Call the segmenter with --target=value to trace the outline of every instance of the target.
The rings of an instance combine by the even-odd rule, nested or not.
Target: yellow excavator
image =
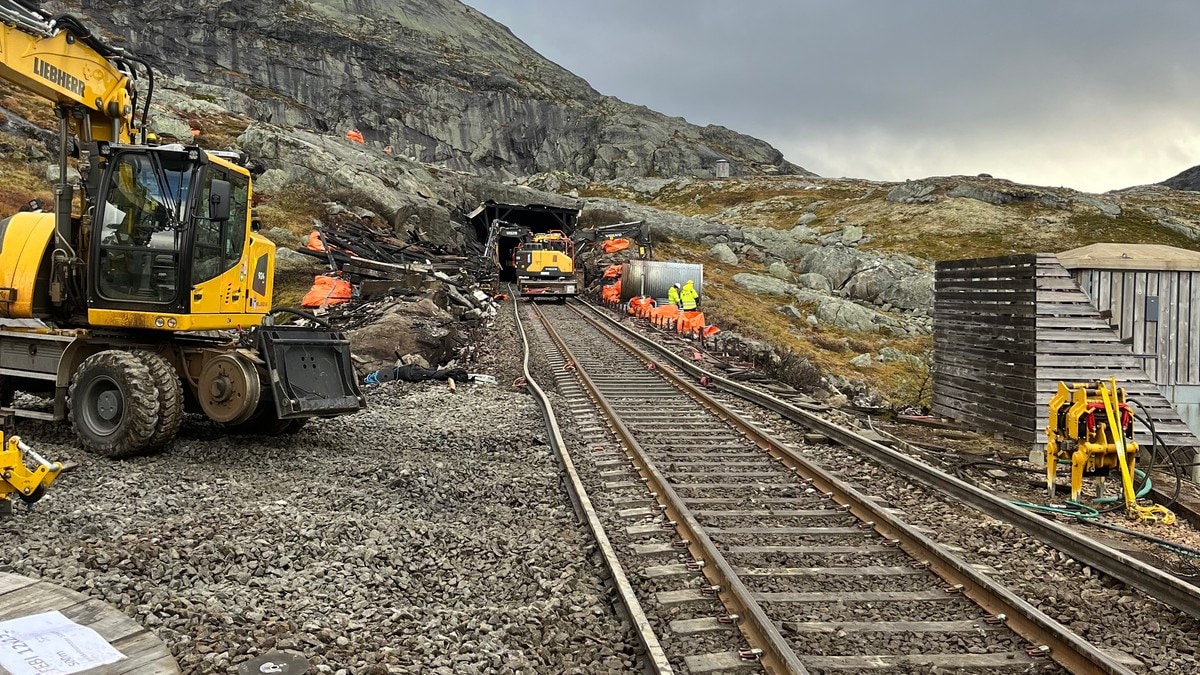
[[[104,456],[123,457],[162,448],[174,438],[186,408],[200,412],[232,432],[289,433],[312,417],[350,413],[366,406],[352,367],[348,340],[333,329],[275,325],[272,301],[275,245],[260,235],[251,207],[251,173],[240,153],[209,151],[194,144],[148,145],[147,118],[154,86],[152,68],[132,53],[105,43],[71,15],[50,16],[29,0],[0,0],[0,78],[50,101],[57,117],[59,151],[53,213],[22,212],[0,221],[0,407],[19,417],[71,421],[83,446]],[[14,390],[49,398],[50,405],[14,407]],[[144,73],[148,83],[143,96],[134,81]]]

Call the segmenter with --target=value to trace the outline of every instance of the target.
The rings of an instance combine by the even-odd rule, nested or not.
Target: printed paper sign
[[[57,611],[53,611],[0,622],[0,666],[10,675],[68,675],[118,661],[126,658],[93,629],[75,623]]]

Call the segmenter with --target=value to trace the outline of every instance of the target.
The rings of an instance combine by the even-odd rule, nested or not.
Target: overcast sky
[[[893,180],[934,175],[987,173],[1025,183],[1101,191],[1160,181],[1200,162],[1200,2],[1193,0],[649,0],[465,0],[551,60],[582,77],[601,92],[700,124],[719,124],[770,142],[789,160],[819,174]]]

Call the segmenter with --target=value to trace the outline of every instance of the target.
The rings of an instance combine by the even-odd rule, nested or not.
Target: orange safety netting
[[[361,144],[365,144],[365,140],[363,134],[357,129],[352,129],[346,133],[346,138],[349,140]]]
[[[630,240],[622,238],[620,239],[610,239],[603,242],[602,249],[605,253],[612,254],[629,248],[633,244]]]
[[[611,265],[607,268],[603,274],[603,278],[615,278],[620,277],[622,269],[622,265],[616,264],[618,265]]]
[[[353,289],[349,282],[340,278],[322,275],[314,278],[314,283],[311,289],[304,297],[301,304],[306,308],[315,308],[348,302],[352,299]]]

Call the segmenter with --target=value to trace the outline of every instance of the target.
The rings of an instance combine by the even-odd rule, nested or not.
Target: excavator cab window
[[[241,259],[246,238],[249,185],[248,179],[242,175],[210,164],[196,207],[196,227],[193,251],[191,284],[195,285],[214,278],[237,264]],[[217,220],[226,213],[217,213],[224,208],[215,208],[214,197],[224,197],[222,184],[228,187],[228,218]]]
[[[168,304],[177,300],[179,293],[180,254],[186,234],[182,215],[195,173],[195,164],[184,157],[156,156],[142,152],[124,152],[111,159],[103,200],[97,218],[100,230],[99,245],[99,263],[96,273],[96,284],[101,298],[114,301]]]

